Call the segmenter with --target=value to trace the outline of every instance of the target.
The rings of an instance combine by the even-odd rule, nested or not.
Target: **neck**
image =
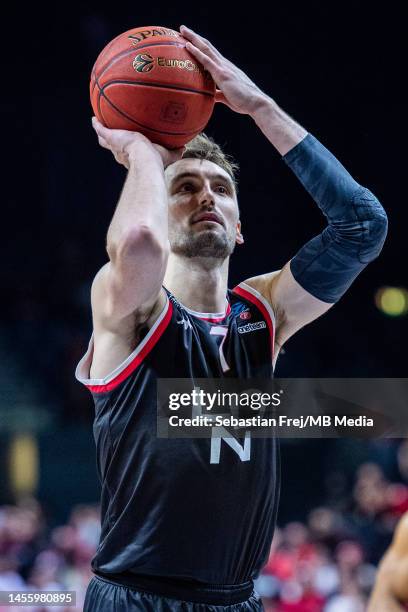
[[[205,258],[187,258],[171,253],[169,258],[163,285],[186,307],[197,312],[218,313],[225,311],[225,306],[228,278],[228,269],[229,257],[224,260]]]

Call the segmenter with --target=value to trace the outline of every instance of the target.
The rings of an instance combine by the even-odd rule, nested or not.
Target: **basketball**
[[[93,111],[99,121],[109,128],[141,132],[153,142],[171,149],[181,147],[204,129],[210,118],[214,107],[216,86],[211,76],[186,49],[186,40],[175,30],[157,26],[148,26],[129,30],[119,35],[104,48],[98,57],[92,70],[90,84],[90,94]]]

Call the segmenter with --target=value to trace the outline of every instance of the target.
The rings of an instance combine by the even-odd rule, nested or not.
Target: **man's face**
[[[165,173],[169,196],[169,239],[172,252],[188,257],[203,257],[224,259],[232,253],[236,243],[241,244],[243,240],[240,230],[239,212],[236,194],[232,179],[226,171],[216,164],[208,160],[190,159],[182,159],[168,166]]]

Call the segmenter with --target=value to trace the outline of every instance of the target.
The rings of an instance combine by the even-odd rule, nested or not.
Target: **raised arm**
[[[100,380],[110,376],[113,371],[128,358],[140,341],[141,327],[151,327],[165,308],[166,298],[162,285],[169,253],[167,191],[164,179],[164,167],[181,157],[181,150],[171,152],[151,142],[139,133],[105,128],[93,117],[93,125],[98,137],[99,144],[112,152],[117,162],[125,166],[128,171],[127,177],[107,234],[107,251],[109,260],[96,275],[92,287],[93,343],[89,373],[85,372],[85,378]]]
[[[188,29],[181,26],[181,32],[190,42],[187,47],[211,74],[219,88],[218,99],[236,112],[250,115],[307,190],[326,217],[328,224],[326,229],[308,243],[279,271],[252,278],[246,281],[255,288],[271,303],[277,314],[277,344],[282,345],[293,333],[325,312],[341,297],[359,273],[381,250],[387,231],[387,218],[384,210],[374,195],[367,189],[358,184],[330,152],[290,117],[268,96],[261,91],[242,71],[221,55],[210,42]]]
[[[110,260],[100,271],[95,278],[92,289],[92,303],[95,322],[114,329],[122,320],[139,310],[153,304],[158,298],[166,266],[168,249],[167,228],[167,194],[164,180],[163,159],[158,151],[143,135],[123,130],[108,130],[94,118],[92,122],[101,146],[112,151],[117,161],[128,169],[128,174],[108,231],[106,248]]]
[[[141,326],[152,324],[159,315],[165,304],[165,296],[162,287],[169,249],[167,233],[167,191],[164,179],[164,167],[180,158],[181,151],[169,151],[152,143],[140,134],[123,130],[111,130],[102,126],[94,117],[93,126],[98,136],[99,144],[112,152],[116,160],[127,168],[128,174],[108,231],[106,248],[110,259],[97,274],[92,286],[92,309],[94,333],[94,348],[91,372],[91,377],[100,379],[107,375],[130,354],[138,342],[138,330]]]
[[[406,609],[403,604],[408,602],[408,513],[403,516],[396,529],[392,543],[382,560],[379,567],[375,585],[368,605],[367,612],[402,612]]]
[[[159,298],[167,262],[169,248],[168,241],[167,192],[164,177],[164,166],[179,158],[180,152],[170,152],[152,143],[141,134],[122,130],[111,130],[104,127],[94,118],[93,123],[100,145],[110,150],[118,161],[128,169],[127,177],[107,234],[107,252],[110,260],[99,272],[95,278],[92,289],[92,303],[95,324],[112,330],[121,326],[129,317],[134,321],[137,313],[151,310]]]
[[[308,134],[284,156],[284,160],[312,197],[326,218],[327,226],[322,233],[309,240],[280,272],[260,276],[249,280],[249,284],[254,284],[276,309],[278,316],[277,343],[281,345],[300,328],[325,312],[345,293],[357,276],[380,252],[387,233],[387,217],[383,208],[372,192],[358,184],[340,163],[316,138]],[[267,105],[256,113],[260,125],[264,125],[269,114],[275,112]],[[273,141],[273,128],[268,128],[267,132]]]

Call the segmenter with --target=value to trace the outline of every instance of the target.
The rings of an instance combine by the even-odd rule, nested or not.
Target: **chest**
[[[169,332],[162,340],[161,346],[157,348],[157,354],[152,354],[152,365],[160,368],[161,355],[169,355],[166,361],[168,377],[230,377],[235,378],[272,377],[272,356],[271,335],[266,322],[256,308],[242,307],[233,308],[228,316],[218,321],[207,321],[194,316],[185,311],[175,309]]]

